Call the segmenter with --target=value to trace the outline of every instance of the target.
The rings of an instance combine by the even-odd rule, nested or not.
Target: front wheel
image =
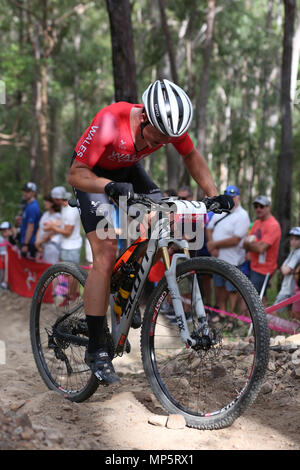
[[[169,413],[182,414],[188,426],[200,429],[217,429],[229,426],[252,404],[259,392],[268,363],[269,343],[269,332],[264,307],[253,285],[239,269],[229,264],[216,259],[202,257],[183,262],[177,265],[177,281],[191,337],[199,340],[197,346],[189,347],[182,342],[166,280],[162,279],[149,300],[144,317],[141,336],[141,350],[144,369],[152,390],[164,409]],[[199,324],[192,300],[196,279],[205,305],[210,333],[211,344],[208,348],[201,339]],[[212,289],[213,283],[226,286],[229,292],[226,308],[222,313],[216,304],[218,290]],[[210,308],[209,302],[217,308]],[[216,317],[215,311],[222,315]]]

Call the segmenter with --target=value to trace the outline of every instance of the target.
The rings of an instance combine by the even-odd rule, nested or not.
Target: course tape
[[[300,292],[290,298],[272,306],[266,308],[266,312],[268,321],[268,325],[270,329],[283,332],[290,333],[294,333],[298,330],[300,326],[298,323],[285,320],[280,318],[269,314],[284,307],[300,300]],[[226,315],[231,317],[242,321],[246,323],[252,323],[251,319],[244,315],[239,315],[235,313],[222,310],[208,306],[205,306],[205,309],[219,314]],[[281,325],[276,324],[276,322],[280,321]]]

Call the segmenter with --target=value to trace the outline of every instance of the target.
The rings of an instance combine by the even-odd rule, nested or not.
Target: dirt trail
[[[117,372],[122,376],[121,384],[116,387],[99,388],[93,397],[83,404],[70,403],[54,392],[48,390],[39,376],[31,352],[28,327],[30,300],[19,297],[15,293],[0,291],[0,340],[5,341],[6,349],[6,364],[0,366],[0,448],[56,449],[171,450],[224,450],[239,449],[300,450],[300,379],[294,376],[290,353],[271,353],[269,369],[263,389],[253,406],[229,428],[216,431],[201,431],[188,428],[174,430],[148,423],[149,416],[165,414],[152,394],[143,372],[139,348],[139,331],[132,331],[129,336],[132,346],[132,353],[114,361]]]

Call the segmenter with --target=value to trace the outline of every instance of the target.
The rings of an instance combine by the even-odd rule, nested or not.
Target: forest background
[[[190,131],[192,139],[207,160],[220,193],[229,183],[240,186],[242,203],[253,219],[253,200],[257,194],[265,194],[272,199],[272,212],[279,219],[283,232],[280,256],[284,257],[288,250],[287,235],[289,228],[300,223],[300,83],[298,79],[300,43],[300,8],[296,0],[131,0],[97,0],[93,1],[49,0],[0,0],[0,220],[13,220],[19,209],[22,185],[27,181],[35,181],[39,186],[39,199],[55,185],[66,185],[66,175],[76,142],[99,110],[112,102],[122,100],[141,103],[142,91],[156,78],[168,78],[182,86],[193,100],[194,118]],[[171,145],[142,161],[148,173],[161,188],[178,188],[189,183],[195,191],[195,197],[200,195],[195,183],[189,176],[180,157]]]

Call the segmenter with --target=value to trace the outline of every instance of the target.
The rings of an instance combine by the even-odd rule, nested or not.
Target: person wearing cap
[[[213,215],[207,226],[207,247],[211,255],[238,267],[243,270],[245,259],[245,251],[243,247],[243,242],[249,230],[250,221],[247,211],[241,206],[240,197],[240,192],[238,187],[234,185],[228,185],[224,192],[225,195],[232,195],[234,202],[234,207],[229,213],[217,214]],[[217,307],[222,310],[226,310],[227,298],[229,301],[231,311],[234,311],[237,299],[236,290],[232,284],[225,280],[222,276],[213,275],[213,283],[215,287]],[[219,319],[215,317],[216,321]]]
[[[20,233],[20,237],[21,251],[22,256],[26,257],[28,256],[34,258],[37,251],[35,245],[34,246],[36,234],[41,216],[41,211],[38,202],[36,198],[37,187],[35,183],[31,182],[27,182],[22,188],[23,192],[23,198],[26,202],[22,217],[22,221]]]
[[[280,269],[283,279],[280,290],[278,294],[274,303],[276,304],[294,295],[295,288],[296,284],[294,274],[295,276],[295,271],[298,265],[300,265],[300,227],[293,227],[289,232],[291,251],[288,256],[283,263]]]
[[[12,235],[11,230],[11,224],[7,221],[5,221],[0,224],[0,289],[7,289],[7,281],[6,276],[7,278],[6,265],[6,255],[7,251],[6,249],[6,245],[9,240],[9,237]]]
[[[124,102],[113,103],[99,111],[81,137],[76,145],[67,181],[75,188],[76,197],[79,203],[82,223],[92,248],[93,256],[93,267],[90,272],[84,289],[84,303],[89,335],[89,341],[85,359],[94,374],[104,383],[113,383],[119,381],[111,362],[105,344],[104,323],[109,300],[110,279],[116,257],[117,247],[116,237],[101,239],[97,235],[96,229],[99,222],[105,221],[105,217],[99,214],[98,207],[124,196],[130,201],[135,193],[148,194],[152,199],[161,200],[162,194],[160,190],[147,174],[141,162],[146,157],[169,143],[173,145],[182,157],[188,171],[207,196],[216,197],[223,208],[231,208],[233,203],[229,196],[219,195],[206,161],[194,145],[187,132],[193,117],[192,103],[186,93],[177,85],[163,78],[150,84],[143,94],[141,105]]]
[[[294,278],[295,284],[294,295],[300,294],[300,262],[296,267],[294,271]],[[300,321],[300,299],[292,304],[292,318],[297,320]]]
[[[55,203],[54,199],[49,195],[43,197],[44,203],[45,211],[42,216],[39,223],[39,227],[36,236],[36,240],[35,245],[37,249],[41,255],[43,261],[49,264],[54,264],[58,262],[60,253],[61,241],[61,235],[56,233],[49,230],[45,232],[44,227],[47,222],[52,221],[57,225],[61,225],[61,209],[59,205]]]
[[[9,244],[14,246],[17,245],[18,240],[17,239],[17,234],[15,230],[15,227],[12,226],[10,222],[6,221],[0,224],[0,232],[4,238]]]
[[[281,236],[281,228],[279,223],[271,213],[270,201],[266,195],[260,195],[255,198],[253,204],[257,217],[254,222],[244,243],[244,247],[250,256],[250,279],[259,293],[261,293],[265,279],[268,274],[271,276],[275,271],[277,267],[277,261]],[[266,301],[266,295],[262,300]]]
[[[52,220],[44,223],[44,231],[51,231],[62,236],[61,237],[60,260],[63,261],[70,261],[77,264],[79,263],[82,243],[82,238],[80,232],[80,218],[78,208],[69,206],[68,201],[71,195],[63,186],[57,186],[52,189],[50,194],[55,204],[59,205],[61,209],[61,224],[57,224],[57,222]]]
[[[1,223],[0,226],[0,231],[1,229],[3,235],[4,231],[10,230],[12,227],[10,223],[11,222],[5,221]]]
[[[191,201],[193,200],[193,192],[191,187],[189,186],[182,186],[184,187],[180,187],[177,193],[177,195],[180,200],[184,200]]]

